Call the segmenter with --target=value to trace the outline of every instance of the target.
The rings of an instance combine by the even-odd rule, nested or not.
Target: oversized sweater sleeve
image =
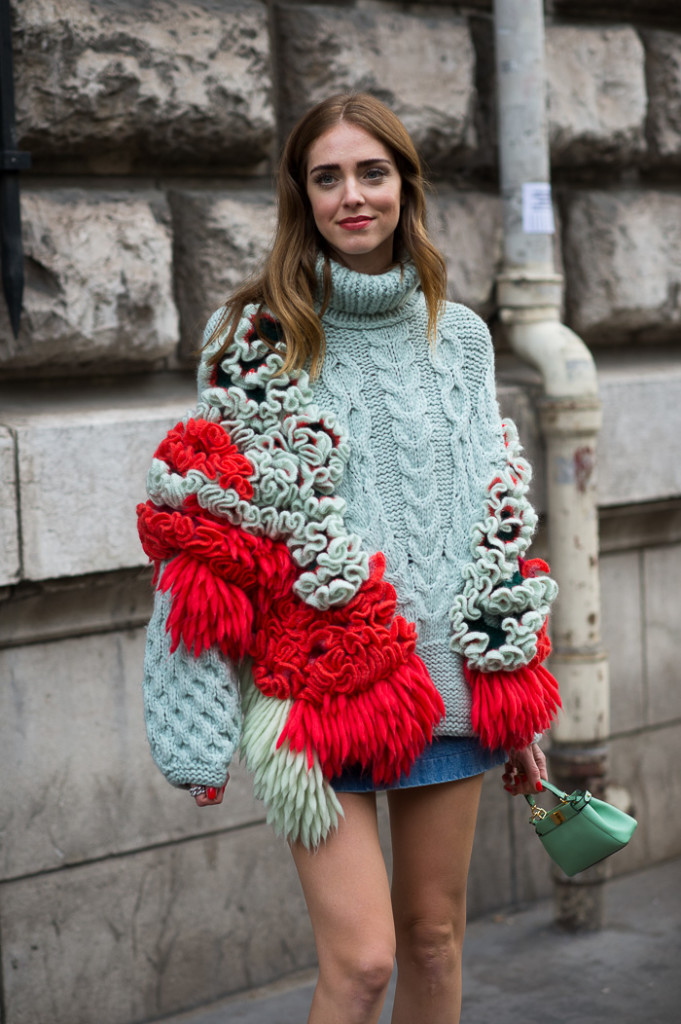
[[[192,492],[199,476],[211,473],[211,437],[197,428],[195,414],[177,425],[158,447],[147,477],[148,501],[137,508],[140,539],[156,569],[153,612],[147,630],[143,680],[145,724],[153,758],[168,781],[179,788],[195,784],[220,787],[226,781],[229,765],[241,740],[242,720],[238,673],[239,645],[234,636],[249,620],[248,602],[243,592],[223,578],[229,567],[228,539],[223,528],[199,507]],[[207,324],[204,340],[208,339],[218,320],[219,310]],[[242,481],[248,469],[235,461]],[[217,556],[221,561],[219,574],[211,561]],[[234,451],[221,461],[231,462],[234,469]]]
[[[478,330],[474,341],[485,353],[477,369],[479,378],[474,389],[473,417],[487,424],[490,445],[494,452],[478,518],[470,533],[470,560],[464,568],[462,588],[451,609],[452,649],[463,656],[465,675],[472,691],[472,724],[481,741],[489,747],[522,748],[549,726],[560,704],[557,682],[544,665],[551,649],[547,631],[548,615],[559,588],[549,574],[549,565],[541,559],[527,557],[538,520],[529,498],[532,470],[524,456],[514,421],[501,418],[495,392],[493,350],[487,328],[483,334]]]

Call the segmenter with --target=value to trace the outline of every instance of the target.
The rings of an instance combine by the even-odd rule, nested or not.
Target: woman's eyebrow
[[[391,162],[388,158],[378,157],[373,159],[367,159],[357,162],[356,166],[359,168],[380,163],[391,164]],[[320,170],[339,170],[341,165],[334,163],[316,165],[307,173],[311,174]]]

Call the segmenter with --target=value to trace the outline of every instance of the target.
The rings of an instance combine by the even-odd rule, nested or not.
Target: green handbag
[[[571,876],[591,866],[621,849],[629,842],[637,825],[637,820],[607,802],[594,798],[589,791],[575,790],[570,796],[546,780],[541,780],[543,788],[559,798],[560,803],[550,811],[538,806],[532,796],[525,796],[532,809],[530,821],[548,853],[566,875]]]

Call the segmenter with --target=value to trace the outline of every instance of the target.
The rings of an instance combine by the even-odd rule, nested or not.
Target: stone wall
[[[537,471],[536,502],[542,507],[542,450],[536,427],[537,381],[508,357],[496,322],[494,284],[502,253],[495,142],[493,37],[490,0],[420,3],[356,0],[299,3],[276,0],[17,0],[12,4],[17,122],[20,147],[32,151],[34,169],[21,175],[26,287],[19,338],[14,338],[0,300],[0,741],[5,779],[0,807],[0,1016],[9,1024],[134,1024],[277,978],[315,962],[313,942],[287,849],[270,834],[243,770],[236,769],[225,807],[210,817],[166,784],[149,759],[143,731],[139,677],[151,588],[133,517],[150,455],[163,433],[193,402],[192,364],[207,316],[265,253],[275,223],[271,176],[279,145],[293,120],[307,104],[337,89],[368,88],[392,105],[413,133],[433,178],[430,229],[448,259],[451,296],[470,304],[491,322],[498,344],[501,407],[516,418]],[[613,861],[613,871],[628,870],[681,852],[681,826],[652,827],[659,806],[681,790],[673,753],[681,737],[679,673],[675,655],[681,558],[681,13],[676,0],[556,0],[546,4],[550,131],[557,226],[556,258],[565,275],[565,317],[597,354],[605,411],[600,453],[603,615],[613,688],[612,782],[631,793],[641,824],[635,843]],[[527,839],[526,815],[490,776],[486,783],[470,885],[471,914],[547,895],[551,879],[540,847]]]

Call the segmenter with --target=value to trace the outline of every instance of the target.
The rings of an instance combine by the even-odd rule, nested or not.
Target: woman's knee
[[[392,975],[395,955],[395,942],[386,938],[384,942],[374,941],[370,944],[363,944],[360,940],[353,949],[345,950],[334,955],[320,956],[320,976],[329,985],[337,990],[345,998],[350,997],[352,1001],[370,1005],[384,997]]]
[[[407,922],[398,930],[397,951],[398,966],[415,968],[424,979],[436,984],[440,981],[444,981],[460,968],[463,939],[463,928],[454,920],[443,920],[439,921],[415,918]]]

